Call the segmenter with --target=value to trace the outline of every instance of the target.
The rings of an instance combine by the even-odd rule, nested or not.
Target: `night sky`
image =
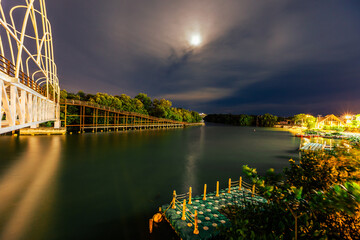
[[[133,97],[140,92],[147,93],[150,97],[165,98],[172,101],[173,105],[207,113],[240,113],[257,114],[270,113],[285,116],[302,112],[316,115],[329,113],[360,112],[360,0],[342,1],[336,0],[310,1],[278,0],[266,1],[244,0],[127,0],[48,0],[47,4],[48,16],[52,24],[56,59],[61,87],[71,92],[82,90],[89,93],[103,92],[119,95],[124,93]],[[199,46],[191,46],[189,40],[192,34],[199,34],[203,40]]]

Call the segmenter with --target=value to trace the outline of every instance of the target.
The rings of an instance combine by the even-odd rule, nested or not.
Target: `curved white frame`
[[[59,81],[57,75],[57,69],[54,59],[54,50],[53,46],[51,25],[47,17],[45,0],[0,0],[0,55],[13,63],[14,75],[10,76],[0,71],[0,133],[11,131],[24,127],[36,125],[41,122],[52,121],[57,121],[55,125],[59,126],[59,112],[60,90]],[[40,92],[28,85],[23,84],[19,79],[23,73],[30,77],[33,82],[47,91]],[[5,69],[7,64],[1,63]]]

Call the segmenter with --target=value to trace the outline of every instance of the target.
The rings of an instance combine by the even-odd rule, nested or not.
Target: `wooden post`
[[[93,127],[92,131],[94,134],[95,130],[95,113],[96,109],[94,107],[93,109],[93,113],[92,126]]]
[[[11,67],[11,64],[9,60],[8,60],[6,65],[7,71],[7,73],[10,77],[11,71],[10,72]]]
[[[85,117],[85,106],[82,106],[82,110],[83,108],[82,113],[82,126],[81,133],[85,132],[84,131]]]
[[[216,197],[219,197],[219,181],[217,181],[216,190]]]
[[[255,191],[255,184],[253,184],[252,189],[252,197],[254,197]]]
[[[241,190],[242,184],[242,177],[240,177],[239,180],[239,190]]]
[[[25,84],[25,74],[26,73],[22,72],[22,77],[20,82],[24,84]]]
[[[194,216],[195,214],[194,218],[195,220],[194,225],[194,229],[193,234],[197,234],[195,235],[199,234],[198,225],[198,214],[196,209],[195,212]]]
[[[189,190],[189,200],[188,204],[192,204],[191,197],[192,199],[192,187],[190,187]]]
[[[231,193],[231,178],[229,178],[228,187],[228,193]]]
[[[153,219],[149,219],[149,230],[151,234],[153,230]]]
[[[65,115],[64,126],[66,130],[67,127],[67,103],[65,99]]]
[[[85,114],[85,108],[86,107],[82,106],[83,110],[82,111],[82,129],[81,131],[83,134],[84,130],[84,126],[85,120],[84,122]]]
[[[203,200],[206,201],[206,194],[207,184],[204,184],[204,193]]]
[[[98,129],[98,109],[96,109],[95,116],[95,130],[97,133]]]
[[[176,192],[174,189],[173,194],[172,207],[172,209],[175,209],[176,208],[175,204],[176,198]]]
[[[185,211],[186,213],[186,201],[184,198],[183,203],[182,217],[181,220],[186,220]]]

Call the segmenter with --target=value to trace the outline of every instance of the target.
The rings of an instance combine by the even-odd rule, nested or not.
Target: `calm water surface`
[[[0,137],[0,239],[5,240],[42,239],[46,240],[113,239],[173,239],[172,233],[165,224],[150,237],[148,233],[148,221],[161,204],[170,202],[173,189],[179,193],[186,192],[191,185],[195,194],[200,194],[204,183],[208,183],[208,189],[214,192],[217,179],[224,188],[229,177],[236,179],[242,174],[242,164],[257,168],[260,173],[271,167],[279,171],[288,165],[288,158],[298,158],[299,140],[287,132],[263,128],[246,128],[216,125],[211,125],[204,127],[194,127],[185,129],[118,133],[106,133],[60,136],[13,137],[7,136]]]

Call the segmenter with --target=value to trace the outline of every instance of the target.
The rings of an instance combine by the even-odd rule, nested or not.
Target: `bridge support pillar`
[[[55,129],[59,129],[61,126],[61,121],[55,121],[54,123],[54,127]]]

